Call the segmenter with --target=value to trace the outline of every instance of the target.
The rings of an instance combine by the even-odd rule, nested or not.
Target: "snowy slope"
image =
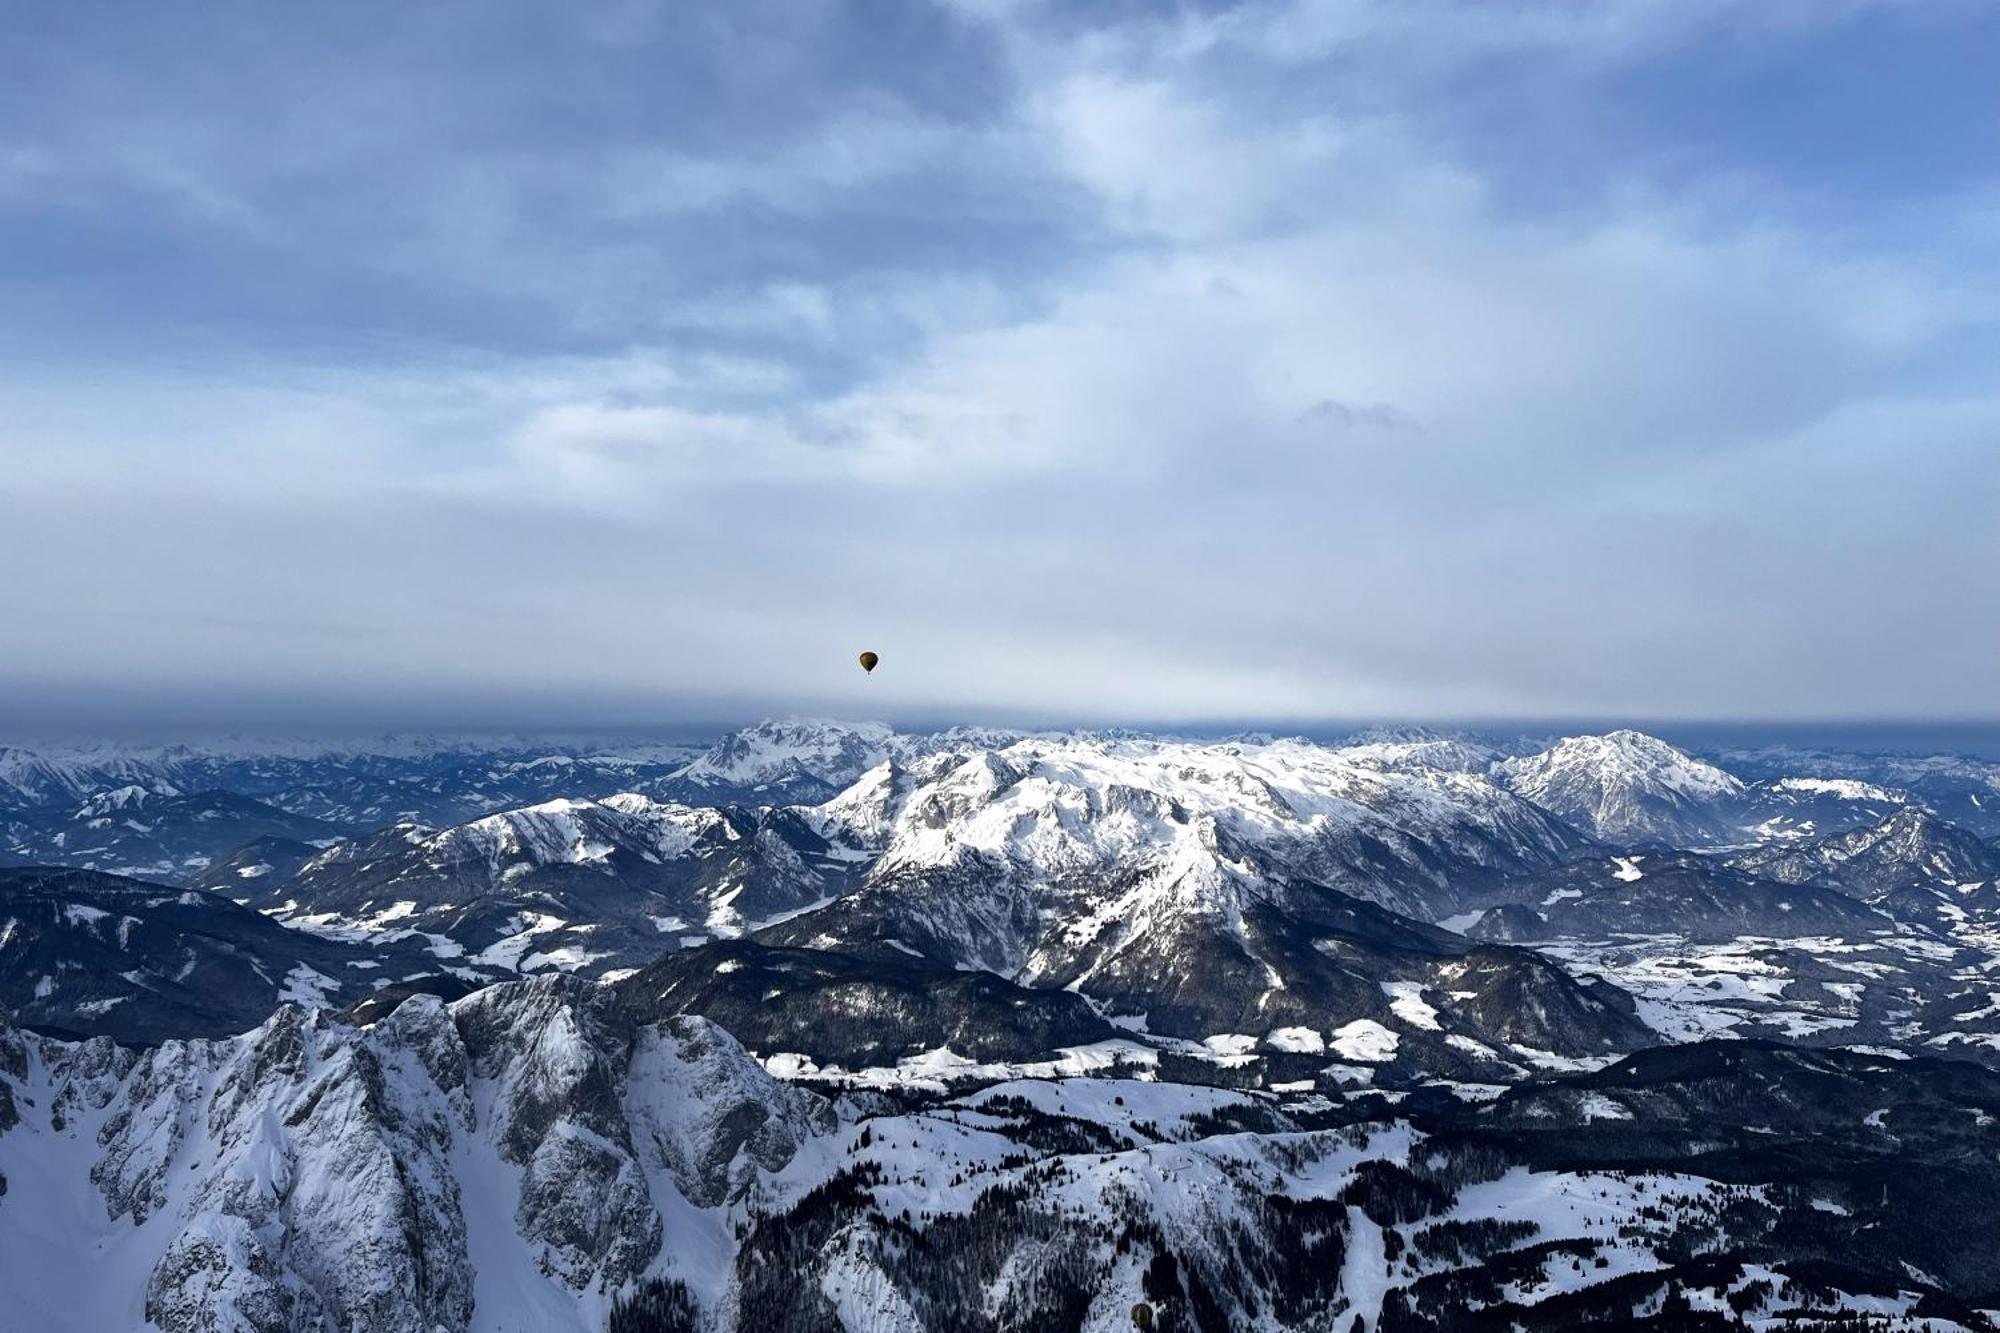
[[[1879,822],[1904,807],[1922,804],[1913,793],[1855,779],[1789,776],[1753,785],[1746,794],[1747,811],[1744,821],[1749,838],[1759,843],[1805,840]]]
[[[0,812],[72,809],[80,802],[133,786],[163,793],[221,791],[266,802],[294,815],[364,829],[404,820],[446,824],[559,795],[600,796],[622,791],[654,791],[699,752],[695,746],[589,738],[394,736],[356,741],[227,736],[198,742],[144,746],[100,742],[0,748]]]
[[[1735,772],[1764,779],[1809,778],[1843,783],[1858,782],[1893,792],[1905,793],[1946,820],[1989,838],[2000,835],[2000,760],[1960,754],[1920,754],[1833,752],[1786,747],[1728,751],[1718,757]]]
[[[186,793],[167,785],[144,786],[132,784],[93,794],[78,805],[48,807],[17,814],[0,826],[0,863],[72,866],[181,884],[200,876],[212,863],[252,840],[269,837],[303,841],[328,841],[341,835],[343,829],[236,793],[215,790]]]

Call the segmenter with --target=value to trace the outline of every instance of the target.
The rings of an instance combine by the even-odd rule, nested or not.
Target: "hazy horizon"
[[[290,742],[362,743],[398,739],[562,745],[625,744],[703,745],[731,731],[768,721],[823,721],[838,724],[884,724],[904,733],[986,727],[1002,730],[1109,730],[1196,740],[1262,735],[1333,743],[1371,732],[1428,732],[1500,741],[1551,741],[1567,736],[1632,728],[1698,753],[1770,747],[1862,753],[1965,756],[2000,760],[2000,720],[1790,719],[1675,719],[1620,717],[1466,718],[1222,718],[1202,720],[1147,718],[1102,719],[909,712],[896,714],[756,709],[738,712],[561,722],[410,719],[390,725],[362,717],[244,721],[241,717],[71,727],[37,730],[0,720],[0,748],[53,749],[99,745],[143,747],[237,743],[249,746]]]

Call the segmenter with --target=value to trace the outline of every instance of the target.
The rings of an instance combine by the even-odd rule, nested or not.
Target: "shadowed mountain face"
[[[836,852],[799,812],[781,809],[703,808],[666,805],[630,793],[597,801],[556,801],[504,812],[441,831],[403,824],[304,855],[295,844],[255,843],[210,871],[201,882],[306,930],[349,941],[385,933],[426,940],[439,960],[501,971],[563,970],[598,975],[632,970],[675,948],[728,937],[833,898],[858,872],[852,859]]]
[[[1501,898],[1467,929],[1478,938],[1527,942],[1573,937],[1600,938],[1613,935],[1661,936],[1706,943],[1751,936],[1773,938],[1816,937],[1857,938],[1894,929],[1893,919],[1832,888],[1760,878],[1708,857],[1671,853],[1636,853],[1630,856],[1593,858],[1512,883],[1494,895]]]
[[[560,800],[496,814],[442,831],[404,825],[334,848],[300,865],[289,878],[249,882],[247,895],[268,905],[282,894],[320,911],[362,917],[400,901],[420,911],[496,895],[569,894],[588,901],[593,915],[672,914],[739,927],[744,920],[780,914],[816,901],[841,882],[846,863],[829,856],[825,841],[793,811],[667,806],[626,794],[601,801]]]
[[[1542,1120],[1552,1100],[1600,1095],[1628,1114],[1601,1113],[1600,1119],[1749,1131],[1758,1126],[1781,1127],[1790,1134],[1836,1135],[1885,1149],[1895,1133],[1936,1133],[1961,1139],[1967,1130],[1982,1128],[1981,1116],[2000,1116],[2000,1072],[1957,1061],[1897,1058],[1872,1052],[1810,1051],[1763,1040],[1659,1048],[1636,1054],[1596,1072],[1526,1083],[1503,1094],[1494,1104],[1493,1120],[1506,1125]]]
[[[401,822],[453,824],[498,810],[563,796],[588,798],[628,791],[650,791],[687,766],[697,751],[692,747],[640,743],[610,747],[500,739],[388,738],[373,742],[185,745],[123,749],[105,744],[44,752],[0,747],[0,810],[61,811],[128,787],[160,793],[226,791],[352,831]]]
[[[1852,779],[1784,777],[1756,784],[1748,791],[1748,815],[1745,821],[1746,840],[1761,844],[1810,839],[1875,824],[1918,803],[1919,798],[1907,791]]]
[[[1721,760],[1744,777],[1766,783],[1808,783],[1847,791],[1880,802],[1873,792],[1886,793],[1899,804],[1915,804],[1983,838],[2000,837],[2000,759],[1959,754],[1854,753],[1776,748],[1727,752]],[[1821,832],[1838,832],[1838,828],[1823,828]]]
[[[6,817],[4,860],[14,864],[62,864],[177,883],[196,879],[214,863],[255,839],[332,842],[347,830],[235,793],[219,790],[185,794],[171,788],[155,789],[135,785],[95,794],[74,807],[38,808]]]
[[[1420,1070],[1477,1077],[1522,1059],[1521,1049],[1582,1057],[1629,1049],[1649,1038],[1617,996],[1584,986],[1530,952],[1478,946],[1339,894],[1292,885],[1294,909],[1262,901],[1243,902],[1228,917],[1205,909],[1156,913],[1142,934],[1107,928],[1102,936],[1077,939],[1054,927],[1031,948],[1021,980],[1086,996],[1109,1014],[1131,1016],[1149,1032],[1196,1041],[1240,1033],[1246,1048],[1346,1052],[1358,1073],[1394,1078]],[[759,939],[832,949],[883,965],[903,954],[938,950],[937,919],[966,910],[946,900],[967,890],[960,880],[911,879],[897,882],[881,895],[863,894],[761,933]],[[911,899],[922,903],[931,926],[915,931],[900,906]],[[1022,918],[1035,924],[1059,919],[1056,908],[1036,907]]]
[[[428,970],[424,959],[407,948],[340,943],[293,931],[219,896],[78,870],[0,869],[0,1007],[18,1023],[60,1033],[106,1035],[123,1042],[150,1043],[175,1037],[231,1035],[263,1021],[281,1003],[349,1004],[369,994],[376,982]]]
[[[676,954],[616,984],[636,1013],[653,1015],[706,1014],[761,1053],[797,1052],[817,1063],[855,1069],[895,1063],[943,1049],[976,1062],[1030,1062],[1055,1058],[1065,1049],[1128,1038],[1074,993],[1018,987],[986,971],[958,971],[913,959],[869,960],[823,951],[766,947],[749,941],[731,941]]]

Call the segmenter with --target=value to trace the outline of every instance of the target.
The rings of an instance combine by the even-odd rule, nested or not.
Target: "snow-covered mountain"
[[[160,812],[213,791],[308,821],[217,833],[196,891],[71,870],[0,871],[0,1011],[0,1064],[0,1329],[694,1333],[1334,1330],[1788,1327],[1849,1313],[1898,1329],[1990,1328],[2000,1222],[1970,1207],[1939,1228],[1937,1202],[2000,1195],[1990,1146],[2000,1074],[1940,1054],[2000,1063],[1988,910],[2000,853],[1937,816],[1936,791],[1878,772],[1716,767],[1636,732],[1528,745],[1425,733],[1363,735],[1347,743],[944,731],[792,721],[747,728],[699,754],[596,743],[67,753],[5,759],[0,824],[24,848],[88,824],[157,864],[188,865]]]
[[[1804,840],[1879,822],[1898,810],[1922,803],[1910,792],[1849,778],[1786,777],[1754,785],[1747,791],[1745,823],[1750,838],[1759,843]]]
[[[1459,904],[1460,886],[1554,863],[1585,845],[1572,829],[1478,774],[1425,765],[1384,762],[1379,750],[1353,754],[1300,741],[1223,744],[1077,736],[1025,739],[1001,748],[949,748],[911,762],[885,764],[809,815],[827,837],[859,853],[877,853],[874,876],[939,871],[980,859],[1005,864],[1016,877],[1049,883],[1116,870],[1199,895],[1204,880],[1225,898],[1235,882],[1224,870],[1316,882],[1420,918],[1447,914]]]
[[[946,949],[950,961],[1010,971],[1022,965],[1029,942],[1005,921],[1027,892],[1058,891],[1081,912],[1093,890],[1123,879],[1126,894],[1161,889],[1203,914],[1294,894],[1293,883],[1335,888],[1423,916],[1447,915],[1472,885],[1556,862],[1583,844],[1567,826],[1475,774],[1418,765],[1403,770],[1373,752],[1354,758],[1300,741],[1251,746],[1074,737],[1028,738],[993,748],[990,736],[955,731],[915,739],[903,747],[913,758],[881,764],[822,807],[685,807],[631,793],[596,801],[562,800],[498,813],[445,830],[401,826],[303,858],[296,846],[251,851],[218,865],[200,883],[316,926],[346,928],[376,923],[448,936],[477,957],[532,920],[543,931],[591,929],[593,939],[542,939],[530,957],[571,949],[610,969],[632,965],[631,950],[739,934],[836,898],[859,885],[951,877],[1003,881],[1010,904],[994,919],[986,906],[961,903],[976,916]]]
[[[884,764],[823,807],[744,810],[668,806],[636,795],[529,806],[440,831],[401,827],[337,846],[284,872],[262,861],[222,866],[207,882],[303,928],[340,938],[427,941],[440,965],[621,975],[667,951],[758,930],[769,943],[837,950],[884,970],[922,957],[933,968],[982,968],[1043,991],[1073,990],[1185,1040],[1227,1036],[1275,1052],[1363,1024],[1357,1072],[1390,1079],[1487,1061],[1504,1070],[1541,1051],[1582,1058],[1629,1049],[1645,1035],[1616,1004],[1525,953],[1483,950],[1326,885],[1327,879],[1428,912],[1427,899],[1453,905],[1470,886],[1554,861],[1580,844],[1563,824],[1475,775],[1423,767],[1399,772],[1297,742],[1220,746],[1079,737],[1031,739],[988,750],[959,738],[908,765]],[[771,1012],[812,1001],[799,970],[789,991],[759,995]],[[900,1041],[942,1047],[960,1029],[943,1017]],[[688,978],[734,963],[728,954],[689,964]]]
[[[890,758],[905,755],[913,748],[913,739],[879,723],[843,723],[810,719],[767,720],[725,736],[671,777],[672,788],[678,793],[719,803],[812,804],[831,796],[863,773]]]
[[[1905,792],[1940,817],[1985,837],[2000,837],[2000,760],[1960,754],[1904,754],[1814,750],[1782,746],[1724,751],[1717,760],[1746,779],[1771,781],[1802,777],[1844,783],[1857,782],[1894,792]]]
[[[175,790],[175,778],[181,776],[176,756],[170,752],[139,750],[107,745],[51,749],[32,749],[15,746],[0,746],[0,808],[27,808],[58,804],[74,805],[94,794],[127,787],[162,790]]]
[[[2000,1222],[1978,1209],[1936,1226],[1940,1190],[1991,1192],[2000,1173],[1981,1146],[2000,1107],[2000,1075],[1958,1063],[1747,1043],[1700,1044],[1504,1089],[1441,1089],[1398,1105],[1379,1094],[1276,1096],[1129,1078],[1016,1080],[936,1093],[846,1093],[835,1103],[772,1077],[714,1023],[635,1016],[611,987],[547,979],[499,986],[450,1005],[421,996],[365,1030],[289,1008],[245,1036],[127,1051],[102,1041],[73,1046],[0,1028],[0,1310],[20,1328],[478,1333],[666,1329],[742,1333],[1082,1330],[1561,1329],[1591,1323],[1666,1330],[1676,1309],[1722,1311],[1704,1326],[1771,1327],[1851,1313],[1887,1330],[1992,1329],[1976,1303],[2000,1275]]]
[[[1656,845],[1682,846],[1737,840],[1746,790],[1740,779],[1658,739],[1636,731],[1622,730],[1600,735],[1568,737],[1543,752],[1502,762],[1497,772],[1513,791],[1570,821],[1594,837],[1619,846]]]
[[[1343,755],[1355,761],[1389,769],[1424,768],[1471,774],[1488,774],[1506,757],[1505,752],[1491,745],[1465,737],[1420,733],[1366,734],[1343,742],[1337,746]]]
[[[252,1033],[224,1041],[171,1042],[136,1056],[102,1041],[71,1047],[0,1028],[0,1287],[23,1328],[207,1330],[461,1330],[523,1321],[536,1328],[599,1328],[612,1296],[645,1273],[691,1268],[690,1279],[712,1287],[700,1260],[729,1252],[731,1223],[810,1140],[835,1128],[825,1102],[772,1080],[721,1030],[692,1017],[636,1027],[607,993],[583,983],[544,981],[490,989],[451,1006],[420,996],[364,1032],[288,1006]]]
[[[560,796],[595,797],[630,791],[656,791],[698,755],[699,746],[591,738],[449,737],[393,736],[360,742],[240,738],[157,746],[94,744],[0,748],[0,815],[26,811],[42,819],[127,787],[167,792],[226,792],[260,801],[300,817],[361,830],[399,822],[455,823],[491,812]]]
[[[933,753],[1002,747],[1020,738],[1020,733],[984,728],[959,727],[937,732],[898,732],[885,724],[840,722],[822,719],[766,720],[727,735],[658,785],[653,794],[690,804],[809,805],[827,800],[885,761],[907,763]]]
[[[1749,850],[1733,857],[1734,863],[1788,884],[1830,885],[1902,918],[1929,923],[1946,932],[1988,942],[2000,924],[2000,849],[1920,808],[1903,808],[1875,824],[1818,839]]]
[[[627,792],[660,793],[686,764],[692,747],[646,746],[528,750],[443,755],[434,761],[376,761],[362,766],[319,762],[286,765],[273,772],[258,774],[258,785],[269,790],[266,798],[293,811],[364,830],[401,822],[446,826],[498,811],[558,799],[592,799]]]
[[[1445,920],[1486,940],[1596,943],[1637,932],[1714,946],[1738,938],[1864,937],[1895,925],[1831,887],[1798,888],[1684,858],[1603,855],[1563,820],[1484,774],[1496,752],[1439,737],[1371,738],[1350,748],[1267,740],[1210,743],[1079,734],[1005,739],[959,732],[894,742],[909,758],[884,761],[821,806],[744,809],[674,806],[637,795],[541,803],[443,830],[395,828],[305,857],[297,846],[248,851],[202,881],[304,928],[349,940],[375,937],[427,945],[435,966],[474,980],[497,969],[619,977],[669,952],[752,933],[771,946],[835,952],[879,969],[909,962],[988,970],[1031,989],[1074,989],[1107,1011],[1179,1040],[1227,1040],[1268,1056],[1364,1022],[1389,1058],[1353,1063],[1388,1081],[1489,1062],[1496,1077],[1542,1050],[1580,1059],[1647,1040],[1613,992],[1581,987],[1531,952],[1489,948],[1472,967],[1464,938],[1420,923]],[[1628,751],[1653,759],[1647,792],[1743,792],[1657,741],[1619,737],[1602,746],[1565,742],[1606,774],[1629,773]],[[879,731],[783,724],[784,753],[836,754]],[[720,957],[688,960],[675,983],[741,1004],[738,988],[712,985]],[[801,969],[799,995],[776,998],[771,1014],[813,1012]]]
[[[1581,844],[1566,826],[1479,776],[1425,767],[1390,769],[1298,742],[1219,745],[1064,736],[883,766],[808,816],[832,845],[873,858],[858,889],[760,933],[767,942],[989,970],[1032,987],[1074,990],[1165,1035],[1275,1049],[1353,1040],[1359,1071],[1405,1059],[1409,1069],[1521,1060],[1520,1047],[1586,1057],[1626,1048],[1641,1032],[1612,1000],[1579,988],[1531,955],[1505,950],[1470,952],[1462,939],[1399,915],[1384,904],[1427,915],[1460,903],[1472,887],[1553,862]]]

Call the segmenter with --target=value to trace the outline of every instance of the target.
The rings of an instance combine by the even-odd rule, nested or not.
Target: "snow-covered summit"
[[[910,752],[910,741],[885,724],[872,722],[850,723],[819,719],[766,720],[726,735],[672,776],[665,788],[670,794],[701,802],[748,801],[771,804],[810,803],[826,798],[877,764]]]
[[[1153,865],[1216,867],[1253,857],[1260,870],[1311,878],[1424,915],[1425,907],[1410,893],[1448,859],[1469,867],[1539,864],[1569,852],[1575,839],[1544,813],[1477,774],[1420,765],[1386,768],[1376,758],[1299,741],[1204,743],[1074,735],[1023,739],[998,749],[950,750],[873,770],[816,811],[823,833],[856,848],[881,851],[878,873],[945,865],[971,854],[994,858],[1039,881]],[[1381,872],[1392,865],[1410,872],[1402,886]]]
[[[1453,772],[1485,774],[1503,758],[1503,753],[1493,747],[1463,737],[1425,734],[1403,736],[1378,736],[1349,742],[1340,747],[1341,754],[1351,759],[1392,769],[1427,768]]]
[[[659,803],[633,793],[598,801],[562,798],[493,814],[437,833],[426,841],[425,850],[437,864],[484,862],[496,880],[510,865],[588,864],[607,860],[614,852],[623,851],[655,863],[685,855],[697,837],[716,828],[723,821],[719,811]]]
[[[1735,806],[1744,798],[1745,786],[1738,778],[1655,737],[1633,730],[1616,730],[1605,734],[1568,737],[1540,753],[1503,762],[1496,771],[1515,792],[1567,819],[1594,836],[1618,843],[1664,842],[1681,843],[1726,839],[1734,828]]]
[[[1823,796],[1848,801],[1869,801],[1896,804],[1908,804],[1909,794],[1864,781],[1849,778],[1787,777],[1776,781],[1772,786],[1776,791],[1811,796]]]
[[[999,749],[939,753],[905,764],[884,764],[805,817],[835,846],[874,859],[863,883],[849,894],[766,935],[775,942],[821,948],[884,949],[1090,995],[1124,1012],[1148,1012],[1155,1030],[1197,1035],[1263,1029],[1321,1012],[1393,1013],[1382,985],[1439,986],[1463,944],[1395,913],[1433,920],[1461,908],[1471,888],[1570,856],[1583,842],[1562,822],[1482,776],[1423,768],[1394,772],[1305,741],[1203,743],[1075,735],[1027,738]],[[1533,1037],[1588,1051],[1625,1036],[1616,1019],[1523,959],[1492,963],[1535,1001],[1534,1022],[1555,1017]],[[1449,984],[1470,997],[1498,989],[1459,970]],[[1453,1023],[1494,1034],[1455,999]]]
[[[892,727],[878,722],[841,722],[824,719],[795,718],[763,721],[727,735],[683,770],[682,777],[719,784],[741,785],[775,781],[796,771],[833,782],[870,767],[888,757],[897,746],[898,736]]]
[[[662,788],[663,794],[693,803],[811,804],[832,796],[878,765],[891,761],[907,762],[932,753],[976,747],[998,747],[1017,739],[1020,733],[965,727],[933,732],[899,732],[884,723],[795,718],[762,721],[727,735],[676,773]]]
[[[178,769],[173,756],[155,749],[138,750],[106,745],[48,749],[0,746],[0,806],[40,806],[81,800],[92,794],[127,787],[173,789]]]
[[[100,818],[139,810],[163,798],[173,798],[182,794],[178,789],[162,781],[151,785],[131,784],[94,795],[80,805],[75,816],[80,819]]]

